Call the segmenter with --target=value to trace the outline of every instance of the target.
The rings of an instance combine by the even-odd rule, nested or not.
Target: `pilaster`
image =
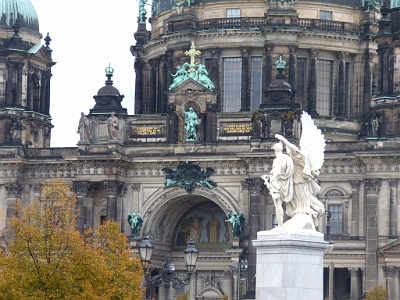
[[[381,183],[380,179],[364,179],[365,204],[366,210],[366,260],[365,265],[366,287],[365,285],[366,291],[372,288],[377,284],[378,276],[377,254],[378,244],[378,196]]]

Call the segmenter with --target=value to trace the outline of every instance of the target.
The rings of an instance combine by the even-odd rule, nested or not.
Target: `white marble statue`
[[[285,230],[296,230],[303,229],[314,230],[318,223],[318,214],[324,212],[324,205],[318,200],[317,195],[320,189],[316,179],[324,161],[325,141],[324,137],[320,130],[316,127],[311,117],[304,111],[301,118],[302,128],[302,133],[300,141],[300,149],[289,141],[284,137],[278,134],[274,136],[281,141],[286,148],[287,155],[282,153],[281,146],[275,144],[274,148],[276,155],[270,174],[262,176],[275,204],[278,221],[278,229]],[[286,203],[286,213],[291,219],[283,223],[283,212],[282,203]],[[293,162],[288,161],[289,157]]]

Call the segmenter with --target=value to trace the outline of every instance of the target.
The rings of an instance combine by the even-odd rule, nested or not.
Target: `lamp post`
[[[241,299],[240,290],[241,285],[242,277],[246,276],[248,268],[248,263],[247,259],[245,260],[242,259],[240,262],[238,261],[231,266],[232,271],[237,277],[237,282],[236,299],[239,300]]]
[[[194,246],[194,242],[190,240],[186,249],[183,251],[185,256],[185,264],[187,269],[187,273],[185,278],[178,278],[178,274],[175,269],[175,266],[171,262],[171,257],[167,255],[165,261],[162,265],[161,269],[158,275],[154,276],[151,276],[151,269],[149,265],[151,257],[154,247],[149,240],[148,236],[145,235],[141,244],[138,245],[140,257],[145,275],[145,280],[159,287],[164,285],[165,289],[165,300],[169,300],[169,291],[171,284],[174,288],[178,288],[184,285],[189,285],[191,277],[195,270],[195,267],[199,252]]]

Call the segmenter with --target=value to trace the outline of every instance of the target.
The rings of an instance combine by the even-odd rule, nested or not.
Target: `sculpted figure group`
[[[281,141],[273,146],[276,157],[273,162],[271,172],[267,175],[261,176],[270,192],[275,205],[278,224],[278,229],[285,230],[294,230],[303,229],[314,230],[318,223],[318,214],[325,211],[322,203],[318,200],[317,195],[320,189],[316,179],[318,175],[324,159],[325,140],[320,130],[315,126],[313,121],[307,113],[303,112],[302,119],[302,135],[300,141],[300,149],[289,141],[284,137],[278,134],[274,136]],[[283,221],[285,212],[291,219],[284,223]],[[282,153],[285,145],[287,154]],[[283,203],[286,203],[286,212],[283,208]]]

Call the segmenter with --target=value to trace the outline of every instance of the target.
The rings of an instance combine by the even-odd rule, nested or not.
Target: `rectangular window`
[[[242,58],[224,58],[223,61],[223,105],[222,112],[236,112],[240,111],[241,107],[241,89],[242,67]]]
[[[260,106],[262,98],[262,57],[252,57],[251,60],[251,91],[250,89],[251,105],[250,110],[253,111]]]
[[[390,8],[393,8],[400,7],[400,0],[391,0]]]
[[[332,114],[332,91],[333,65],[333,61],[327,60],[318,60],[317,69],[317,101],[316,105],[317,111],[321,116],[328,116]]]
[[[227,18],[239,18],[240,16],[240,8],[231,8],[226,10],[226,14]]]
[[[343,232],[343,206],[341,205],[329,205],[329,211],[331,215],[330,222],[331,234],[335,235],[336,234],[342,234]]]
[[[327,11],[321,10],[320,13],[320,19],[323,20],[332,20],[332,11]]]
[[[301,109],[306,109],[306,102],[307,80],[307,59],[305,58],[297,58],[297,62],[296,87],[297,92],[296,93],[296,103],[300,104]]]

